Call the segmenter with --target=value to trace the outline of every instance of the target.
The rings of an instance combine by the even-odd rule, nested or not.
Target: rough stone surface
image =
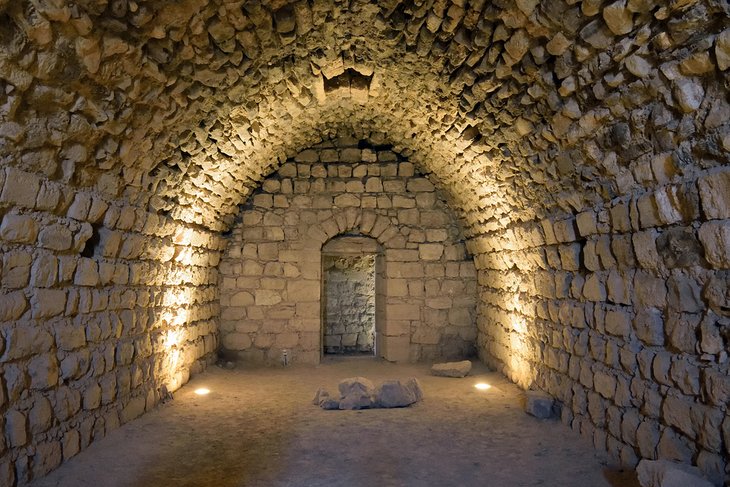
[[[555,417],[555,399],[550,395],[540,391],[533,391],[529,390],[525,392],[525,412],[539,419],[547,419]]]
[[[376,388],[375,397],[375,407],[387,408],[406,407],[422,399],[423,395],[418,379],[412,378],[403,383],[398,380],[385,381]]]
[[[665,460],[659,460],[655,461],[644,459],[639,462],[637,469],[638,479],[642,487],[713,487],[713,483],[707,480],[702,476],[702,472],[698,468]]]
[[[468,360],[457,362],[450,362],[433,364],[431,371],[432,375],[447,377],[452,377],[459,378],[467,376],[471,370],[472,366],[472,362]]]
[[[339,383],[338,388],[340,394],[339,409],[344,410],[364,409],[372,407],[374,404],[376,390],[374,384],[368,379],[361,377],[354,377],[356,378],[345,379]]]

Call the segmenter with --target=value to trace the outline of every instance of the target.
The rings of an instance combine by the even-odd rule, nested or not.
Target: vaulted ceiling
[[[78,0],[73,5],[61,0],[0,1],[0,115],[7,120],[0,138],[7,145],[0,157],[22,167],[129,199],[133,202],[215,230],[225,230],[256,184],[289,156],[334,134],[353,136],[392,145],[430,173],[466,224],[468,235],[483,232],[551,212],[574,210],[633,190],[641,185],[630,162],[677,139],[684,113],[706,118],[714,108],[701,103],[706,92],[724,87],[701,78],[716,67],[690,47],[705,44],[727,23],[727,7],[715,2],[634,0],[605,4],[599,0],[538,2],[534,0],[305,1],[182,0],[178,1]],[[663,70],[662,57],[685,60]]]

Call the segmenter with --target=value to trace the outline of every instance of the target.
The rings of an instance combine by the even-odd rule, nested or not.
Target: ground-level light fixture
[[[491,388],[492,387],[491,385],[486,383],[481,382],[475,384],[474,387],[479,390],[487,390]]]
[[[210,390],[206,388],[199,388],[195,390],[194,393],[201,396],[206,395],[210,393]]]

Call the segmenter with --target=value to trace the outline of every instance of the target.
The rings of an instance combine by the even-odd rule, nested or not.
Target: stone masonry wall
[[[563,421],[631,468],[641,458],[674,460],[699,466],[717,486],[730,483],[730,363],[728,356],[730,329],[730,108],[726,91],[728,76],[721,51],[713,46],[711,14],[698,2],[667,26],[651,22],[632,32],[632,14],[621,1],[605,6],[595,22],[603,29],[626,28],[622,43],[640,46],[632,55],[623,56],[603,41],[595,63],[577,64],[574,72],[564,65],[560,110],[551,121],[555,145],[539,157],[554,161],[565,178],[588,182],[593,174],[606,175],[600,187],[582,194],[596,199],[592,204],[567,197],[546,218],[486,231],[470,240],[469,249],[475,256],[480,282],[479,345],[481,358],[523,386],[545,389],[563,404]],[[578,44],[566,54],[575,59],[584,45]]]
[[[375,255],[347,256],[332,256],[324,255],[323,260],[323,287],[324,299],[322,304],[324,324],[324,353],[374,353],[375,327],[376,290]]]
[[[130,206],[99,191],[84,190],[8,166],[0,170],[0,486],[21,485],[48,472],[109,431],[155,407],[161,398],[159,389],[164,384],[171,392],[186,382],[191,372],[201,371],[217,347],[217,270],[222,238],[177,223],[168,218]]]
[[[357,140],[337,139],[336,144],[324,143],[300,153],[264,180],[261,187],[248,202],[234,231],[220,267],[221,331],[222,347],[242,359],[257,362],[280,363],[282,349],[290,350],[292,361],[319,363],[321,349],[320,289],[321,285],[321,248],[324,243],[339,234],[354,233],[377,238],[384,248],[386,300],[382,311],[378,348],[387,360],[412,361],[462,356],[472,353],[476,331],[474,319],[476,284],[473,262],[468,259],[455,218],[429,180],[416,172],[414,165],[390,151],[359,147]]]

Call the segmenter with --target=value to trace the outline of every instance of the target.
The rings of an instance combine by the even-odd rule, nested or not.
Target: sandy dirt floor
[[[500,376],[476,364],[470,376],[460,379],[432,377],[426,365],[396,365],[369,358],[329,359],[317,367],[299,367],[227,370],[213,366],[175,393],[175,399],[110,433],[45,478],[35,482],[32,487],[84,487],[191,486],[202,487],[281,486],[304,487],[327,486],[495,486],[559,486],[564,487],[637,486],[634,473],[608,469],[588,443],[557,421],[538,420],[522,412],[519,389]],[[376,382],[417,376],[424,390],[424,401],[408,408],[352,411],[325,411],[310,403],[319,385],[335,392],[340,379],[362,375]],[[481,391],[473,388],[476,382],[490,383],[492,389]],[[197,396],[193,390],[204,387],[212,391],[206,396]]]

